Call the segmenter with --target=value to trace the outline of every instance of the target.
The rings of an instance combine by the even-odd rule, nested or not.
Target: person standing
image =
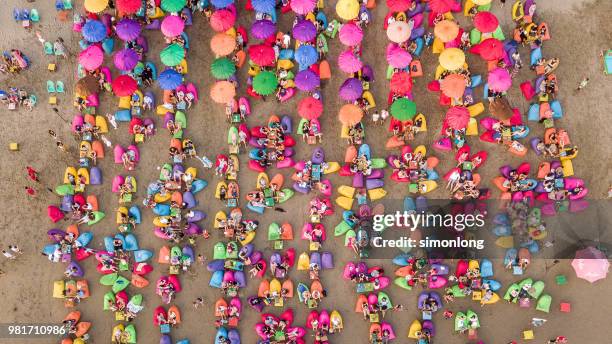
[[[591,80],[587,77],[583,78],[576,89],[576,91],[580,91],[584,89],[588,84],[590,81]]]
[[[16,256],[11,253],[6,251],[7,250],[2,250],[2,254],[6,257],[5,258],[12,260],[15,260],[16,258]]]
[[[26,186],[25,189],[26,194],[32,197],[35,197],[36,195],[36,190],[31,187]]]

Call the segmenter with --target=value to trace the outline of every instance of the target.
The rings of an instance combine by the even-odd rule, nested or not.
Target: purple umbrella
[[[340,88],[339,92],[340,96],[343,100],[350,101],[354,101],[358,99],[362,96],[363,89],[362,84],[360,80],[355,78],[349,78],[344,81]]]
[[[374,81],[374,73],[372,67],[368,64],[367,64],[363,66],[361,71],[362,73],[362,77],[371,82]]]
[[[134,50],[125,48],[115,53],[113,60],[115,65],[119,70],[126,71],[131,71],[137,64],[139,60],[139,56]]]
[[[292,29],[292,34],[295,39],[305,42],[313,40],[316,36],[317,30],[314,24],[309,20],[303,20],[299,21]]]
[[[117,23],[115,30],[116,33],[119,38],[125,41],[129,41],[134,40],[140,35],[141,31],[141,25],[136,21],[128,18],[124,18]]]
[[[320,86],[320,78],[315,72],[310,69],[306,69],[297,73],[294,81],[297,88],[302,91],[309,92],[314,90]]]
[[[271,36],[275,34],[276,30],[276,25],[272,21],[268,20],[256,20],[251,27],[251,33],[255,38],[264,40]]]

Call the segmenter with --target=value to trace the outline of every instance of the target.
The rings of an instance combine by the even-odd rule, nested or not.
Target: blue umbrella
[[[252,5],[255,11],[258,12],[264,13],[271,14],[275,12],[275,1],[273,0],[252,0]]]
[[[234,3],[234,0],[212,0],[211,3],[214,7],[218,9],[222,9],[227,7]]]
[[[89,20],[84,24],[82,28],[82,32],[83,38],[89,42],[94,43],[99,42],[105,39],[107,35],[106,27],[101,21],[97,20]]]
[[[295,54],[295,59],[298,63],[300,68],[298,69],[303,70],[307,68],[317,62],[318,58],[318,54],[316,50],[313,46],[309,45],[301,45],[297,50]]]
[[[172,69],[167,69],[160,73],[157,80],[161,89],[166,90],[173,90],[182,84],[182,75],[174,70]]]

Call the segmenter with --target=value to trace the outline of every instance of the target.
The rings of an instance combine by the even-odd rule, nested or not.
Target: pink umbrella
[[[210,24],[211,28],[217,32],[222,32],[226,31],[231,28],[234,24],[236,19],[235,15],[230,11],[225,9],[215,10],[210,19]]]
[[[131,71],[138,63],[139,59],[139,55],[132,49],[127,48],[119,51],[115,54],[113,59],[115,65],[119,70],[126,71]]]
[[[301,99],[298,105],[298,114],[303,118],[310,120],[316,119],[322,115],[323,111],[323,103],[319,100],[315,98],[311,97],[308,97]]]
[[[607,276],[610,264],[605,254],[596,248],[594,247],[589,247],[585,249],[577,251],[574,259],[571,264],[575,271],[578,278],[581,278],[593,283],[598,280],[603,279]]]
[[[349,46],[353,46],[357,45],[362,42],[363,36],[363,30],[353,22],[350,22],[343,25],[342,26],[339,31],[339,38],[342,44]]]
[[[495,38],[489,38],[476,45],[471,48],[469,52],[480,55],[484,60],[489,61],[497,60],[504,57],[503,43]]]
[[[397,13],[398,12],[404,12],[410,9],[412,2],[411,0],[387,0],[386,2],[387,8],[388,6],[389,11]]]
[[[496,68],[490,72],[489,71],[488,78],[488,85],[490,90],[497,92],[502,92],[506,91],[511,88],[512,83],[512,79],[509,72],[505,69],[501,68]]]
[[[445,122],[450,128],[457,130],[465,129],[467,127],[470,117],[469,111],[466,107],[454,106],[449,109],[446,113]]]
[[[338,57],[338,64],[341,70],[347,73],[353,73],[357,72],[362,68],[363,64],[361,60],[355,55],[351,49],[347,49],[341,53]]]
[[[487,11],[483,11],[476,14],[473,19],[475,27],[481,32],[486,33],[490,33],[495,31],[499,25],[499,22],[497,18],[493,13]]]
[[[161,24],[161,30],[163,34],[167,37],[175,37],[180,35],[184,30],[185,25],[183,19],[176,15],[167,15],[163,20]]]
[[[98,68],[102,65],[104,58],[104,53],[102,48],[98,45],[91,45],[82,51],[79,55],[79,62],[85,69],[89,71],[94,70]]]
[[[290,2],[290,6],[293,11],[297,14],[302,15],[306,15],[314,10],[316,6],[316,0],[291,0]]]
[[[410,53],[402,48],[396,44],[388,44],[386,54],[387,61],[390,66],[394,68],[403,68],[408,67],[411,61],[412,61],[412,57]]]

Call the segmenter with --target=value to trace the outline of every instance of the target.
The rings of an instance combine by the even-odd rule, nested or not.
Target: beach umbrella
[[[339,37],[341,43],[347,46],[355,46],[362,42],[363,36],[363,30],[359,26],[352,22],[350,22],[341,26],[338,33]]]
[[[506,120],[511,118],[514,114],[513,110],[506,97],[497,97],[491,102],[489,102],[489,110],[492,115],[497,118],[501,120]]]
[[[273,48],[267,45],[263,44],[258,44],[256,45],[252,45],[248,47],[248,53],[249,57],[253,62],[259,66],[273,66],[276,60],[276,56]]]
[[[345,104],[340,108],[338,116],[339,120],[343,125],[347,126],[354,125],[360,122],[363,116],[363,110],[359,106],[352,104]]]
[[[339,92],[340,97],[344,100],[349,101],[354,101],[358,99],[362,96],[363,88],[362,84],[360,80],[356,78],[347,78],[340,87]]]
[[[348,49],[339,54],[338,59],[338,64],[341,70],[346,73],[353,73],[357,72],[362,68],[363,64],[361,60],[356,56],[351,49]]]
[[[412,4],[412,0],[386,0],[386,4],[389,11],[396,13],[400,12],[404,12],[410,9],[410,8]]]
[[[476,54],[480,55],[484,60],[489,61],[497,60],[503,58],[504,52],[503,42],[500,41],[494,38],[488,38],[470,48],[470,52]]]
[[[466,80],[464,76],[459,74],[450,74],[440,81],[440,88],[443,93],[448,97],[453,98],[459,98],[463,96],[466,86]]]
[[[407,51],[403,49],[397,44],[389,44],[387,47],[386,58],[389,65],[394,68],[405,68],[409,66],[412,59],[412,55]]]
[[[214,12],[213,13],[210,18],[210,24],[211,28],[217,32],[224,32],[231,28],[234,24],[236,19],[235,15],[230,11],[226,9],[222,9]]]
[[[234,99],[236,92],[234,84],[228,81],[222,80],[224,81],[218,81],[211,87],[210,93],[211,99],[217,103],[222,104],[228,104]]]
[[[88,20],[83,26],[81,31],[83,38],[89,42],[95,43],[103,40],[106,38],[107,34],[106,26],[102,22],[98,20]]]
[[[89,71],[94,70],[101,66],[103,62],[104,58],[104,53],[102,48],[98,45],[91,45],[82,51],[79,55],[79,63],[84,68]]]
[[[314,64],[318,61],[318,54],[316,50],[313,46],[309,45],[302,45],[295,51],[295,59],[299,64],[301,69],[304,69]]]
[[[161,9],[165,11],[166,12],[172,12],[177,13],[181,11],[186,5],[186,0],[161,0]]]
[[[93,13],[99,13],[103,11],[107,8],[109,1],[110,0],[85,0],[84,3],[84,7],[86,11]]]
[[[167,15],[163,20],[161,24],[161,31],[164,36],[169,37],[175,37],[180,35],[184,30],[185,25],[184,21],[180,16],[174,15]]]
[[[339,0],[336,4],[336,11],[338,16],[342,19],[348,21],[355,19],[359,15],[360,5],[357,0]]]
[[[403,98],[396,99],[391,105],[389,109],[392,116],[396,119],[402,121],[410,120],[415,116],[416,112],[416,104],[408,98],[401,97]]]
[[[584,279],[592,283],[598,280],[606,278],[610,265],[606,255],[601,251],[594,247],[589,247],[584,249],[577,251],[574,259],[571,264],[578,278]]]
[[[114,94],[119,97],[130,96],[136,91],[138,86],[136,81],[132,77],[128,75],[121,75],[117,77],[112,81],[112,89]]]
[[[231,5],[234,4],[234,0],[211,0],[211,5],[217,9],[222,9],[226,8]]]
[[[374,81],[374,72],[372,68],[369,64],[365,64],[361,69],[361,78],[366,81]]]
[[[229,59],[225,57],[221,57],[223,58],[218,58],[213,61],[211,65],[211,74],[217,79],[227,79],[236,73],[236,65]]]
[[[228,34],[224,33],[216,33],[212,38],[210,42],[210,47],[214,54],[218,56],[225,56],[230,55],[234,51],[236,46],[236,42],[235,38]]]
[[[140,0],[115,0],[115,5],[117,10],[122,14],[129,15],[134,14],[138,12],[142,6],[142,1]]]
[[[182,84],[182,75],[176,71],[172,69],[167,69],[162,72],[158,75],[157,81],[161,89],[166,90],[174,90]]]
[[[115,53],[113,58],[115,66],[122,71],[130,71],[134,69],[138,63],[140,58],[138,54],[132,49],[127,48],[119,51]]]
[[[478,6],[482,6],[490,4],[493,1],[491,0],[472,0],[473,3]]]
[[[273,0],[251,0],[251,4],[254,10],[257,12],[269,14],[274,14],[276,10],[275,8],[276,2]]]
[[[258,20],[253,23],[251,27],[251,33],[255,38],[264,40],[270,37],[276,33],[276,24],[269,20],[265,19],[263,20]]]
[[[115,31],[118,37],[124,41],[131,41],[136,39],[140,34],[142,29],[140,24],[137,21],[127,18],[122,19],[116,24]]]
[[[314,90],[320,86],[320,79],[319,75],[310,69],[305,69],[298,72],[295,77],[294,81],[296,87],[300,90],[305,92],[309,92]]]
[[[461,49],[457,48],[447,48],[441,52],[439,58],[439,62],[442,67],[448,70],[456,70],[462,68],[465,63],[465,53]]]
[[[253,84],[252,82],[253,89],[256,93],[260,95],[265,96],[269,95],[275,92],[278,86],[278,81],[276,76],[273,72],[269,71],[262,71],[256,75],[253,79]]]
[[[499,22],[497,17],[492,13],[487,11],[478,12],[473,18],[474,25],[480,32],[485,33],[490,33],[496,31],[497,27],[499,26]]]
[[[317,30],[316,26],[309,20],[305,19],[298,21],[296,25],[292,28],[292,36],[297,40],[305,42],[313,40],[316,36]]]
[[[299,15],[306,15],[310,12],[311,12],[315,9],[317,1],[315,0],[291,0],[290,2],[290,6],[293,12],[294,12]]]
[[[411,77],[409,73],[405,71],[400,71],[393,74],[390,81],[390,90],[397,93],[404,94],[411,91],[413,83]]]
[[[454,0],[428,0],[430,10],[434,13],[445,13],[450,11],[453,5]]]
[[[512,79],[507,69],[501,68],[496,68],[489,72],[487,80],[489,89],[495,92],[502,92],[506,91],[511,88],[512,83]]]
[[[454,106],[447,110],[445,119],[445,123],[451,128],[457,130],[461,130],[466,128],[470,119],[470,115],[469,110],[465,107],[458,106]]]
[[[297,111],[300,116],[308,120],[318,119],[323,113],[323,104],[320,100],[310,96],[304,98],[299,101]]]
[[[90,75],[86,75],[86,76],[78,80],[75,85],[75,93],[79,96],[86,97],[94,93],[98,92],[100,87],[98,81],[94,76]]]
[[[185,56],[185,52],[184,48],[177,44],[174,43],[169,45],[160,52],[160,58],[162,63],[167,66],[174,66],[179,65]]]
[[[456,22],[449,20],[442,20],[435,25],[434,30],[434,35],[444,43],[454,41],[452,40],[456,39],[459,33],[459,27]]]
[[[389,40],[396,43],[402,43],[410,39],[411,33],[411,29],[408,23],[404,21],[395,21],[388,25],[386,33]]]

